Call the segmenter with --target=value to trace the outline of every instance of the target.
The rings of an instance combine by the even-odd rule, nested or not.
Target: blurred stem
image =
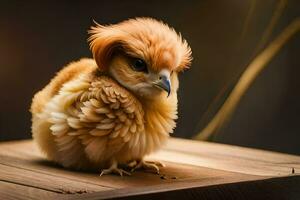
[[[226,97],[229,93],[239,76],[236,76],[226,83],[224,85],[218,93],[212,100],[209,104],[206,110],[200,119],[196,126],[196,131],[200,129],[198,128],[205,122],[209,121],[211,114],[215,112],[217,110],[216,107],[219,107],[220,103],[223,102]],[[235,50],[234,49],[234,54],[238,54],[241,50],[245,37],[248,32],[250,24],[250,23],[253,19],[253,17],[255,14],[255,9],[257,4],[257,0],[251,0],[250,3],[249,8],[246,15],[238,42],[237,41],[237,46]],[[231,66],[236,64],[238,60],[233,58],[232,56],[229,62]]]
[[[255,55],[264,47],[266,43],[269,39],[271,35],[272,31],[273,33],[274,28],[282,14],[288,2],[288,0],[279,0],[276,5],[276,7],[274,11],[270,21],[265,30],[259,42],[254,51],[254,55]]]
[[[204,140],[208,139],[210,137],[221,127],[228,121],[239,102],[241,98],[259,74],[279,51],[288,41],[288,40],[300,30],[300,18],[297,18],[288,25],[262,52],[257,56],[253,60],[249,65],[241,76],[239,80],[230,94],[220,109],[217,113],[204,129],[196,135],[195,139]]]
[[[239,49],[240,49],[242,45],[241,45],[245,38],[245,37],[249,30],[249,26],[252,19],[255,14],[255,9],[257,4],[257,0],[254,0],[250,1],[250,4],[249,9],[246,16],[244,23],[243,23],[244,25],[242,29],[242,32],[239,39],[239,47],[238,45]]]

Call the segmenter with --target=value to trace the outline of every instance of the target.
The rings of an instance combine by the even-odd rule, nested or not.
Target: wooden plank
[[[173,199],[190,200],[194,199],[209,200],[215,199],[220,200],[274,200],[272,199],[281,200],[296,200],[300,199],[300,176],[294,176],[292,177],[283,177],[260,180],[240,182],[235,183],[212,185],[203,185],[201,181],[192,183],[186,182],[179,184],[167,184],[163,186],[153,186],[134,188],[121,189],[113,192],[112,191],[98,192],[87,194],[68,196],[67,199],[77,200],[80,199],[90,200],[103,199],[133,199],[142,200],[157,199],[155,200],[164,199]]]
[[[0,155],[8,156],[18,158],[25,158],[29,156],[29,158],[43,158],[43,156],[37,147],[35,143],[31,140],[20,140],[16,141],[0,142]]]
[[[118,188],[164,184],[167,182],[176,182],[185,180],[204,179],[214,177],[215,184],[222,180],[226,177],[227,182],[232,181],[230,177],[237,177],[237,174],[226,172],[219,170],[218,171],[209,169],[205,167],[191,166],[178,163],[167,163],[167,168],[162,169],[161,174],[168,178],[163,179],[156,175],[155,174],[138,172],[134,173],[134,176],[129,177],[107,176],[99,177],[97,173],[81,173],[74,171],[66,170],[60,167],[54,165],[42,159],[42,158],[37,149],[32,144],[32,142],[26,141],[19,142],[12,142],[1,144],[0,147],[0,163],[17,167],[28,170],[53,176],[57,176],[82,183],[96,184],[100,186],[111,188]],[[257,179],[257,177],[247,176],[242,175],[238,177],[242,180]],[[167,177],[177,177],[173,180]],[[7,156],[1,156],[3,154]]]
[[[298,156],[286,154],[240,147],[221,144],[180,139],[172,138],[168,143],[166,147],[161,151],[148,157],[150,159],[167,161],[198,166],[202,166],[215,169],[260,176],[286,176],[292,174],[292,172],[296,173],[300,173],[300,157]]]
[[[183,139],[171,138],[166,146],[159,152],[150,156],[149,158],[184,164],[199,166],[222,170],[249,174],[253,175],[270,176],[280,176],[289,175],[292,171],[293,168],[296,174],[300,171],[300,156],[274,152],[241,147],[229,145]],[[24,141],[12,142],[4,142],[0,147],[2,154],[8,155],[16,157],[33,156],[37,158],[43,158],[36,147],[29,139]],[[178,160],[178,156],[182,157],[182,159]],[[25,147],[21,149],[20,147]]]
[[[83,172],[67,170],[50,162],[45,160],[31,140],[0,143],[0,180],[19,186],[33,188],[55,194],[64,193],[69,193],[59,198],[85,198],[89,199],[124,197],[144,197],[152,194],[157,193],[167,196],[171,194],[170,191],[181,191],[177,195],[198,194],[199,190],[207,191],[202,188],[217,187],[216,191],[228,188],[232,188],[231,183],[235,186],[247,183],[258,182],[262,180],[268,180],[273,177],[291,175],[296,178],[294,182],[299,184],[300,158],[299,156],[290,155],[227,145],[204,142],[176,139],[172,138],[163,150],[148,157],[150,159],[164,160],[168,167],[162,169],[160,175],[142,171],[135,172],[132,176],[118,177],[120,176],[110,175],[99,177],[99,172]],[[283,181],[286,177],[282,177],[282,179],[276,179],[276,184],[282,183],[287,184]],[[4,189],[0,184],[0,190]],[[242,187],[248,187],[247,184]]]
[[[69,179],[64,178],[57,176],[47,175],[49,174],[35,172],[31,170],[25,170],[22,168],[14,167],[0,164],[0,181],[4,181],[13,183],[21,185],[25,185],[58,193],[69,193],[73,194],[80,193],[88,193],[98,191],[109,190],[110,188],[105,187],[94,184],[80,182],[80,184],[76,181]]]
[[[65,196],[61,194],[58,194],[48,191],[32,187],[25,186],[17,184],[1,181],[0,182],[0,199],[7,200],[21,200],[25,199],[38,200],[57,199],[60,199]]]
[[[30,170],[30,171],[47,175],[50,175],[54,177],[59,177],[77,182],[78,186],[83,183],[86,184],[93,184],[109,188],[121,188],[152,185],[163,184],[170,182],[178,182],[186,180],[202,180],[211,179],[215,183],[224,182],[224,180],[228,182],[237,181],[237,177],[241,180],[255,180],[260,177],[240,174],[218,170],[213,170],[208,168],[186,165],[171,163],[166,163],[167,167],[162,169],[160,175],[139,171],[135,172],[132,176],[121,177],[113,175],[109,175],[101,177],[96,173],[79,172],[67,170],[56,166],[51,164],[51,163],[39,160],[25,160],[21,158],[17,159],[0,155],[0,163],[14,167],[22,168],[20,169],[25,170]]]

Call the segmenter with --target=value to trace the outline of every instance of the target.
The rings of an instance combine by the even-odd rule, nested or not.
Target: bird
[[[178,101],[177,92],[179,85],[178,75],[190,67],[192,59],[192,53],[191,48],[185,39],[171,27],[162,21],[153,18],[143,17],[138,17],[125,20],[115,24],[101,25],[94,21],[88,32],[88,41],[92,56],[91,58],[82,58],[63,67],[45,87],[34,95],[30,109],[32,116],[32,137],[38,147],[47,159],[69,169],[82,170],[99,170],[101,176],[105,174],[130,175],[134,171],[141,168],[154,170],[155,173],[159,173],[159,169],[165,165],[161,162],[145,160],[145,156],[159,150],[167,141],[176,126]]]

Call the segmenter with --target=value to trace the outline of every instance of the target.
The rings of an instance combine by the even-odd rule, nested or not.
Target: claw
[[[131,173],[126,171],[122,169],[116,168],[112,169],[104,169],[101,171],[100,176],[113,173],[117,174],[121,176],[123,176],[123,174],[130,176],[131,174]]]
[[[159,161],[146,161],[146,162],[154,164],[160,167],[165,167],[167,166],[163,163]]]
[[[117,162],[114,161],[111,166],[107,169],[103,169],[100,174],[100,176],[113,173],[116,174],[121,175],[119,176],[123,176],[123,174],[130,176],[131,174],[132,173],[128,172],[125,170],[118,168],[118,166]]]
[[[141,169],[139,168],[154,170],[158,175],[160,172],[159,166],[160,167],[164,167],[166,166],[162,163],[158,161],[148,161],[142,160],[140,161],[139,161],[135,167],[131,169],[131,172],[136,171],[134,170]]]

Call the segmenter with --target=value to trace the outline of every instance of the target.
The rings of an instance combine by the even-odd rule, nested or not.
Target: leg
[[[164,167],[166,166],[162,163],[158,161],[146,161],[142,159],[138,161],[136,165],[132,168],[131,172],[135,171],[137,169],[141,169],[139,168],[154,170],[158,175],[159,173],[159,167]]]
[[[118,168],[118,163],[114,160],[111,165],[108,169],[103,169],[101,172],[100,176],[107,174],[115,173],[116,174],[120,174],[118,175],[123,176],[123,174],[127,175],[131,175],[130,173],[122,169]]]

